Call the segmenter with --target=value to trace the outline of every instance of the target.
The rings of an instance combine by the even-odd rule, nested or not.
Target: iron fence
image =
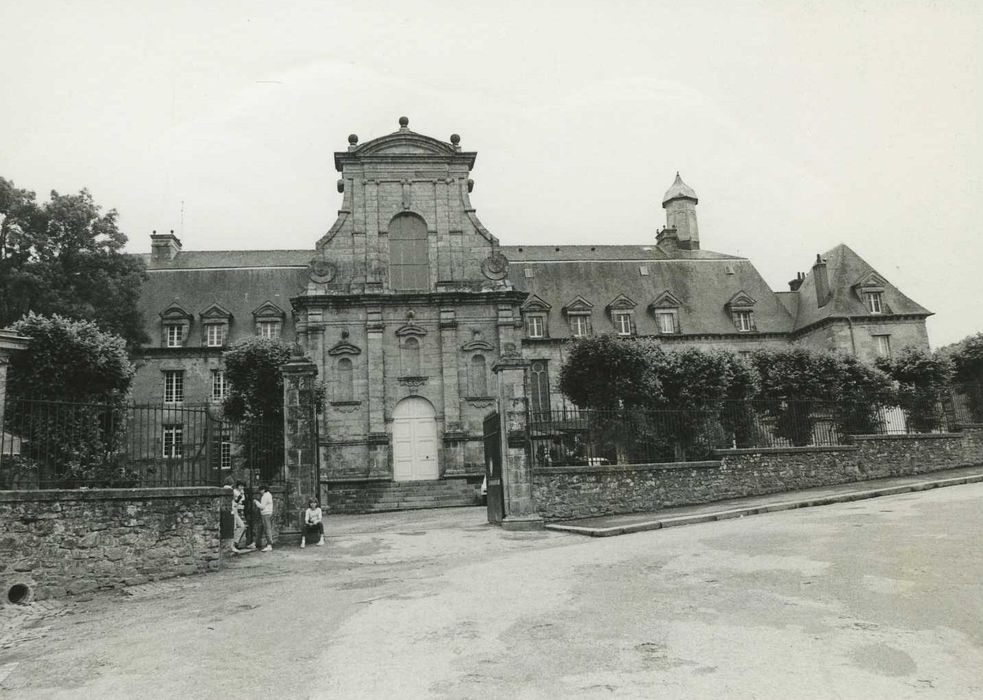
[[[917,417],[897,407],[848,406],[817,401],[768,400],[744,402],[723,402],[711,408],[683,410],[602,410],[568,409],[530,413],[528,430],[533,466],[561,466],[688,462],[712,458],[715,450],[730,448],[768,448],[802,446],[831,446],[845,444],[848,434],[894,434],[950,431],[957,418],[956,412],[944,403],[920,408]]]
[[[222,420],[209,406],[84,404],[35,400],[15,400],[7,402],[0,433],[0,489],[106,487],[149,487],[219,485],[229,477],[277,482],[283,478],[283,425],[230,423]]]

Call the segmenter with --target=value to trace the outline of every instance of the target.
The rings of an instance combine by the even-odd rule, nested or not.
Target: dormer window
[[[184,346],[193,320],[193,315],[176,303],[174,303],[161,313],[161,344],[167,348],[178,348]]]
[[[634,311],[637,303],[623,294],[619,294],[616,298],[609,303],[606,308],[610,316],[611,322],[617,335],[623,337],[633,336],[635,332]]]
[[[278,339],[280,336],[280,322],[277,320],[261,320],[257,324],[258,335],[263,338],[270,339]]]
[[[743,332],[748,332],[754,330],[752,314],[752,310],[742,310],[733,310],[733,321],[738,331]]]
[[[521,310],[524,320],[526,333],[526,337],[530,339],[543,339],[549,337],[548,319],[551,306],[536,295],[530,295],[522,305]]]
[[[217,303],[209,307],[200,314],[203,330],[203,344],[210,348],[217,348],[224,347],[227,340],[230,323],[233,315]]]
[[[878,291],[868,291],[863,294],[866,307],[871,314],[879,314],[883,313],[882,292]]]
[[[752,332],[757,330],[755,324],[753,308],[756,303],[755,300],[742,290],[733,296],[725,306],[730,313],[734,325],[738,332]]]
[[[680,300],[667,289],[650,304],[649,308],[654,318],[656,325],[656,329],[659,335],[671,335],[680,333],[679,314]]]
[[[571,335],[576,338],[587,337],[592,334],[592,329],[591,318],[593,305],[581,296],[577,296],[563,307],[563,311],[566,316],[570,329]]]
[[[270,301],[267,301],[252,311],[254,319],[255,332],[259,337],[269,339],[277,339],[281,337],[283,322],[285,315],[284,311],[278,306]]]

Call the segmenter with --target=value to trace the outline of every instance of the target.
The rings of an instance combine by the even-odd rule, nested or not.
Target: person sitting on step
[[[305,511],[304,516],[303,529],[300,547],[304,549],[308,538],[317,539],[316,546],[322,546],[324,542],[322,516],[322,512],[317,500],[312,497],[308,503],[308,507]]]

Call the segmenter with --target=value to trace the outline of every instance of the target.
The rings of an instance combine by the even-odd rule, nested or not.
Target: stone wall
[[[184,487],[180,488],[19,491],[0,491],[0,604],[7,603],[9,589],[17,584],[27,584],[37,599],[55,598],[218,569],[221,565],[220,512],[231,508],[231,490],[213,487]]]
[[[759,495],[888,477],[918,474],[962,466],[983,464],[983,426],[966,426],[960,434],[852,436],[852,445],[820,447],[732,449],[718,451],[719,460],[689,463],[538,468],[533,477],[534,498],[540,514],[548,521],[636,512],[655,511],[676,506],[706,503],[738,497]]]

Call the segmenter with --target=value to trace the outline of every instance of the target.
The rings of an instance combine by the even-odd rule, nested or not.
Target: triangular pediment
[[[633,309],[638,305],[635,301],[623,294],[620,294],[608,304],[606,308],[610,310],[629,310]]]
[[[268,300],[252,311],[252,315],[257,319],[282,319],[285,317],[285,313],[279,306]]]
[[[232,315],[229,311],[217,303],[214,303],[200,313],[200,316],[203,321],[212,320],[227,320],[231,319]]]
[[[173,303],[160,313],[160,317],[165,320],[192,320],[194,315],[175,302]]]
[[[738,308],[750,308],[756,304],[756,300],[743,290],[737,293],[727,302],[726,306],[731,309]]]
[[[654,309],[660,308],[667,309],[679,308],[682,304],[680,300],[668,290],[666,290],[657,297],[654,301],[650,303],[649,308]]]
[[[530,294],[520,307],[524,311],[549,311],[552,306],[541,298],[534,294]]]
[[[563,306],[563,311],[566,313],[590,312],[593,308],[593,304],[581,296],[579,295]]]
[[[875,271],[871,270],[858,281],[854,286],[859,289],[870,288],[884,288],[887,284],[885,279]]]

